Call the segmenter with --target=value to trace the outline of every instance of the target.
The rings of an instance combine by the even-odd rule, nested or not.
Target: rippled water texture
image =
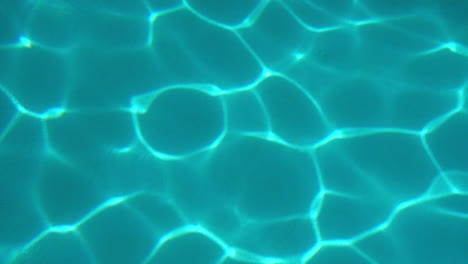
[[[416,264],[468,264],[468,2],[460,0],[345,0],[339,1],[319,0],[0,0],[0,263],[17,264],[317,264]]]

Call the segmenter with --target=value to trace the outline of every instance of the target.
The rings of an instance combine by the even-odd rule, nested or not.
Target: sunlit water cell
[[[288,148],[275,142],[251,137],[235,137],[233,138],[226,138],[224,143],[215,153],[208,172],[209,182],[226,200],[237,200],[240,211],[248,217],[258,219],[270,219],[303,213],[309,210],[310,203],[319,189],[313,161],[307,153]]]
[[[263,71],[261,64],[238,37],[233,32],[222,28],[218,25],[211,24],[184,9],[170,14],[157,17],[152,28],[153,39],[150,43],[158,66],[163,68],[165,77],[169,80],[171,85],[186,83],[208,83],[219,86],[223,89],[233,89],[252,84]]]
[[[158,95],[149,107],[146,112],[138,117],[139,125],[143,138],[154,150],[171,155],[181,155],[200,150],[212,144],[221,136],[224,130],[224,120],[222,104],[219,98],[213,97],[205,93],[190,89],[184,88],[180,89],[176,88],[165,91]]]

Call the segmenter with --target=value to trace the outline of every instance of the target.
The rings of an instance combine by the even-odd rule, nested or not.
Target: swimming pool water
[[[468,19],[468,2],[453,0],[382,1],[378,0],[247,0],[239,1],[217,0],[82,0],[0,0],[0,263],[149,264],[317,264],[322,263],[371,264],[468,263]]]

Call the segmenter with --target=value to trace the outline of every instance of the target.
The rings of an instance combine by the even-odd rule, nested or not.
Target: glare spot
[[[158,13],[156,12],[152,12],[154,13],[151,13],[149,17],[149,21],[152,23],[157,19],[158,15]]]
[[[295,60],[298,61],[302,60],[305,56],[305,54],[303,53],[295,53],[294,56]]]
[[[25,37],[20,37],[20,41],[21,45],[28,48],[32,47],[32,43],[31,40]]]

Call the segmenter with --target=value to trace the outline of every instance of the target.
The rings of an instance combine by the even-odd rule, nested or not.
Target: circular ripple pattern
[[[0,8],[0,264],[134,264],[192,263],[197,264],[301,264],[336,263],[359,264],[467,263],[468,226],[468,43],[466,1],[447,0],[421,1],[394,0],[312,1],[280,0],[102,0],[98,1],[34,0],[22,1],[1,0]]]
[[[223,109],[218,99],[192,89],[178,89],[176,88],[163,92],[156,97],[145,113],[139,116],[139,126],[143,137],[150,146],[157,151],[173,155],[180,155],[192,152],[208,146],[216,140],[221,134],[224,128],[223,119]]]

